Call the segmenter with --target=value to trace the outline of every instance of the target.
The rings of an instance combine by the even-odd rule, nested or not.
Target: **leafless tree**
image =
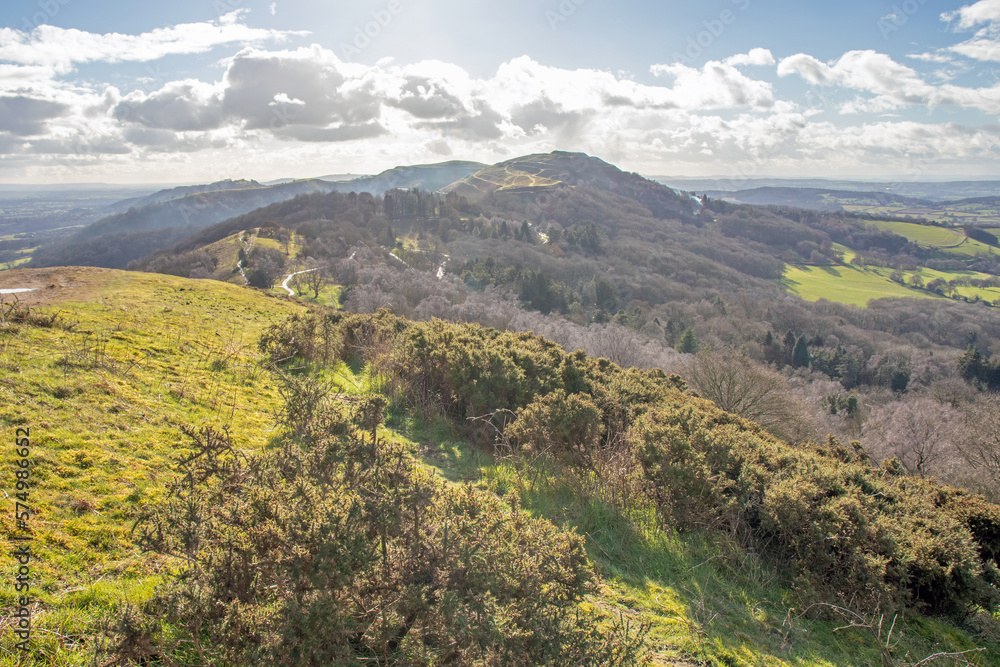
[[[320,292],[331,280],[330,270],[325,266],[318,266],[306,272],[307,273],[300,274],[306,287],[313,292],[314,298],[318,298]]]
[[[805,408],[796,401],[787,390],[788,380],[781,374],[739,353],[722,353],[714,351],[701,351],[689,362],[683,373],[685,381],[703,397],[713,401],[723,410],[756,422],[780,436],[795,440],[811,435]]]
[[[862,439],[867,449],[876,457],[897,457],[909,473],[923,476],[947,472],[957,453],[956,440],[961,434],[959,412],[950,406],[926,397],[918,397],[913,399],[891,402],[874,409],[863,430]]]
[[[1000,443],[1000,397],[988,396],[969,404],[964,411],[963,432],[957,443],[957,447],[963,458],[977,474],[978,480],[975,486],[988,497],[995,501],[1000,499]]]

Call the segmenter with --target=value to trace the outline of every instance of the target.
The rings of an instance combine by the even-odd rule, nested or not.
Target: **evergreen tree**
[[[810,355],[807,342],[804,335],[798,338],[792,351],[791,364],[794,368],[808,367],[810,363]]]
[[[697,352],[698,348],[698,344],[696,336],[694,332],[691,328],[687,328],[683,333],[676,347],[677,351],[688,354],[693,354]]]

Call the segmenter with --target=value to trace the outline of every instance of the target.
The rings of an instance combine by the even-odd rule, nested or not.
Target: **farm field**
[[[807,301],[817,301],[821,299],[863,307],[872,299],[891,297],[943,298],[932,293],[898,284],[873,270],[848,265],[822,266],[788,265],[781,282],[784,287]]]
[[[976,240],[967,238],[960,229],[939,227],[899,221],[870,220],[865,222],[881,229],[895,233],[908,239],[913,242],[925,247],[935,247],[946,253],[973,257],[979,254],[989,254],[996,251],[989,246]]]
[[[910,285],[912,279],[918,275],[924,286],[937,278],[948,282],[965,279],[970,280],[986,280],[992,277],[988,274],[974,271],[943,271],[922,267],[913,271],[902,271],[904,285],[889,278],[894,269],[883,267],[859,267],[851,263],[856,255],[854,251],[840,244],[834,244],[835,248],[843,254],[843,264],[834,266],[788,265],[781,283],[790,291],[809,301],[826,300],[864,307],[870,299],[891,297],[942,298],[939,294]],[[993,303],[1000,299],[1000,288],[958,285],[953,288],[953,296],[972,300],[978,299]]]

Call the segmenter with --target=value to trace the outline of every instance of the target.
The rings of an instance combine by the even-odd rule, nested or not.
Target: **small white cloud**
[[[277,2],[272,2],[269,6],[269,10],[272,16],[276,15]]]
[[[726,58],[722,63],[735,66],[742,65],[765,66],[774,65],[776,62],[770,50],[758,47],[753,49],[746,54],[739,54]]]
[[[971,5],[964,6],[958,10],[941,14],[941,19],[949,23],[957,21],[957,29],[964,30],[973,28],[984,23],[1000,22],[1000,0],[981,0]]]

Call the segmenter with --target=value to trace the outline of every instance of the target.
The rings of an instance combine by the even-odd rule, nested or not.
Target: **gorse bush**
[[[181,460],[168,502],[151,509],[136,524],[140,543],[148,550],[175,560],[180,570],[152,601],[124,616],[116,632],[116,658],[145,664],[158,659],[166,664],[279,665],[630,665],[640,661],[641,634],[579,604],[595,585],[582,539],[518,508],[481,489],[444,482],[417,464],[404,447],[378,437],[385,401],[377,396],[363,400],[351,414],[332,414],[329,402],[309,419],[296,412],[288,433],[269,454],[244,456],[225,434],[207,429],[187,432],[195,451]],[[316,389],[300,385],[286,385],[290,401]]]
[[[681,530],[709,526],[731,531],[778,563],[792,563],[799,588],[808,599],[837,599],[865,609],[910,605],[934,613],[959,613],[976,606],[995,608],[1000,601],[997,588],[997,537],[1000,533],[1000,509],[971,494],[900,474],[897,464],[875,469],[859,447],[846,448],[832,438],[822,447],[804,448],[785,444],[755,426],[703,402],[668,399],[642,416],[633,429],[637,457],[665,523]]]
[[[805,600],[835,600],[861,608],[914,607],[928,612],[960,614],[979,606],[994,609],[1000,601],[997,588],[1000,547],[1000,508],[967,493],[901,474],[897,461],[876,468],[858,443],[846,447],[832,438],[821,446],[791,446],[755,424],[721,410],[710,402],[682,393],[683,381],[655,372],[624,370],[604,360],[566,352],[539,337],[442,322],[412,323],[384,313],[368,316],[326,315],[336,322],[327,328],[341,359],[381,363],[393,377],[399,396],[414,406],[429,407],[460,422],[499,410],[510,411],[516,418],[504,421],[505,437],[524,453],[544,452],[570,466],[590,469],[608,447],[627,457],[645,484],[645,493],[631,502],[654,504],[665,526],[679,530],[710,529],[727,531],[778,565],[791,565],[790,573]],[[277,327],[267,340],[297,340],[301,356],[327,345],[323,338],[302,333],[320,330],[307,319]]]

